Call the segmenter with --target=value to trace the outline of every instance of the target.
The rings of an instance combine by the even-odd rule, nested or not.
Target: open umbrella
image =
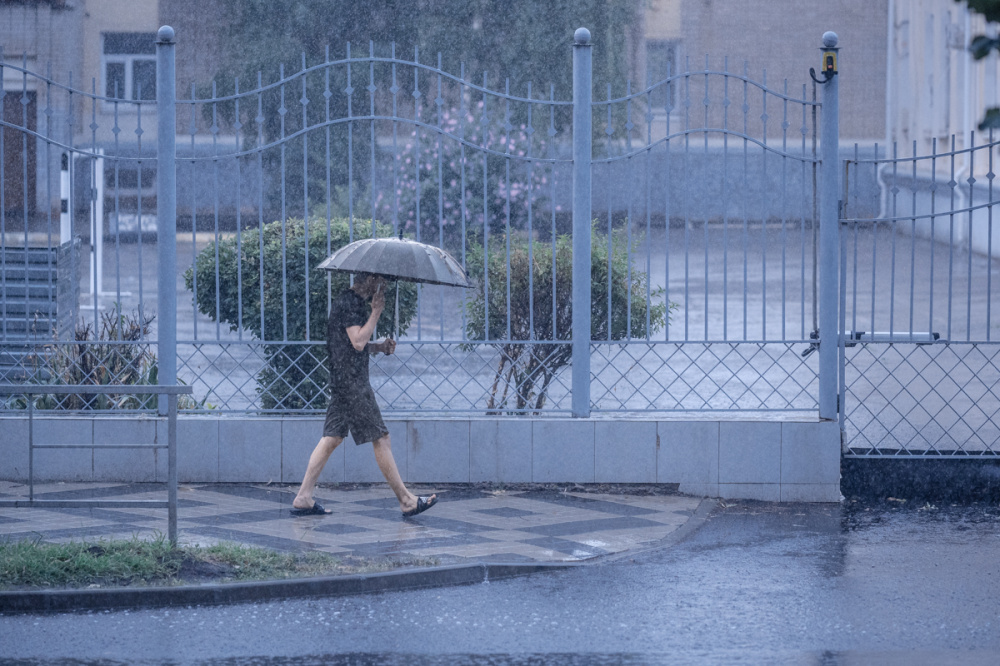
[[[339,249],[319,265],[321,269],[353,273],[366,272],[381,275],[390,279],[432,284],[470,288],[470,284],[463,268],[449,253],[440,248],[408,239],[396,238],[368,238],[353,242]]]
[[[320,269],[352,273],[365,272],[379,275],[396,281],[395,329],[398,333],[399,292],[398,284],[400,280],[420,283],[468,288],[472,287],[462,266],[446,251],[434,246],[403,238],[365,238],[351,243],[339,249],[319,265]]]

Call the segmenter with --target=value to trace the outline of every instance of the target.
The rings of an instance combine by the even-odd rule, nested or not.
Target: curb
[[[659,541],[643,547],[631,549],[585,561],[589,564],[593,564],[614,562],[633,557],[637,555],[671,547],[684,540],[705,523],[711,514],[719,505],[719,500],[712,498],[703,498],[691,516],[679,527]]]
[[[0,613],[42,613],[87,610],[228,604],[288,598],[322,596],[343,596],[359,594],[479,583],[582,566],[577,563],[480,563],[471,565],[461,565],[369,574],[270,581],[166,587],[26,591],[0,592]]]
[[[322,596],[343,596],[424,588],[474,584],[560,570],[619,561],[639,554],[673,546],[701,527],[718,505],[716,500],[707,498],[702,500],[686,522],[662,539],[648,546],[575,562],[481,563],[435,567],[376,573],[326,577],[166,587],[10,591],[0,593],[0,613],[47,613],[88,610],[131,609],[203,605],[220,605],[290,598],[304,598]]]

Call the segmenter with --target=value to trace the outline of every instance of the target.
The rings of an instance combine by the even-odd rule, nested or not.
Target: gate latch
[[[804,358],[808,357],[811,354],[819,349],[819,342],[813,342],[801,353],[801,357]],[[810,339],[815,340],[819,340],[819,331],[815,330],[810,333]]]

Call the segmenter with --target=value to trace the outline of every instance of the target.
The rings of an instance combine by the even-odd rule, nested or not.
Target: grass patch
[[[436,565],[439,561],[429,558],[342,558],[323,552],[287,553],[238,544],[224,543],[208,547],[172,547],[162,535],[152,540],[140,539],[52,544],[38,541],[0,541],[0,589],[11,590],[65,588],[175,585],[189,583],[228,582],[381,572],[399,568]]]

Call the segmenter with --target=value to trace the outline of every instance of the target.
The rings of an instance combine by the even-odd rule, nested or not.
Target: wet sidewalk
[[[613,492],[581,492],[544,488],[512,489],[485,489],[474,486],[413,486],[410,490],[421,495],[438,494],[439,503],[418,517],[403,519],[394,496],[386,485],[319,487],[315,498],[333,513],[323,516],[292,517],[289,511],[297,486],[252,484],[185,484],[178,490],[178,532],[181,545],[209,545],[232,542],[290,552],[321,551],[337,555],[365,557],[414,557],[432,559],[440,564],[572,562],[654,546],[689,521],[702,502],[701,498],[672,494],[628,494],[628,487],[616,487]],[[37,539],[45,542],[92,541],[115,539],[154,538],[167,533],[167,509],[105,508],[0,508],[0,539]],[[163,484],[50,483],[34,485],[35,499],[166,499]],[[0,499],[28,499],[28,485],[0,480]]]

